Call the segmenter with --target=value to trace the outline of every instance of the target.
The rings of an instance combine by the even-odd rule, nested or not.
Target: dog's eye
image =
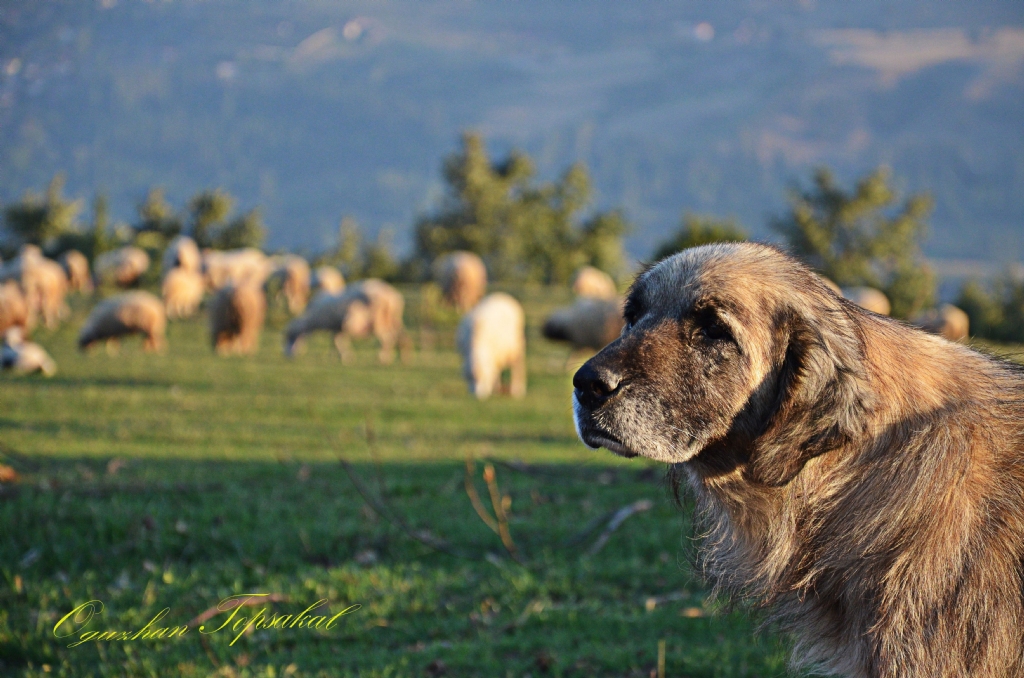
[[[728,328],[723,324],[717,321],[699,328],[701,336],[710,341],[731,340],[732,336]]]

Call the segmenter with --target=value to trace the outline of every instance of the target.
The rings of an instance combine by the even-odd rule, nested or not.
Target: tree
[[[224,226],[213,231],[211,235],[211,246],[216,249],[233,249],[249,247],[261,248],[266,235],[266,230],[259,209],[256,208],[234,219]]]
[[[436,213],[422,218],[416,223],[414,265],[425,272],[435,257],[453,250],[468,250],[478,254],[486,261],[491,279],[559,283],[566,282],[577,267],[587,264],[595,265],[616,276],[622,271],[625,259],[620,240],[629,227],[620,212],[598,214],[582,225],[578,224],[579,216],[589,203],[591,192],[589,176],[584,165],[574,164],[555,182],[539,184],[534,182],[534,166],[525,154],[513,150],[503,161],[491,162],[480,135],[468,133],[463,136],[461,150],[446,158],[442,171],[449,190]]]
[[[367,246],[363,252],[362,261],[363,276],[367,278],[378,278],[388,280],[393,280],[399,272],[399,264],[392,251],[393,232],[388,228],[381,228],[374,243]]]
[[[193,238],[201,248],[213,246],[215,237],[214,231],[223,224],[233,209],[234,201],[233,197],[220,189],[201,191],[189,201],[188,207],[190,215],[190,230]]]
[[[858,181],[850,194],[837,185],[831,173],[820,167],[814,174],[813,186],[808,190],[797,188],[792,191],[790,213],[773,221],[773,228],[784,236],[794,253],[841,286],[865,285],[881,289],[889,298],[894,316],[908,317],[932,304],[935,296],[935,275],[924,262],[920,248],[932,202],[927,194],[912,195],[897,209],[898,198],[891,185],[888,169],[880,168]]]
[[[161,234],[168,241],[182,232],[182,219],[167,201],[161,188],[151,188],[143,202],[138,205],[139,222],[134,229],[139,232],[152,232]]]
[[[12,244],[16,247],[26,243],[42,246],[53,244],[62,234],[72,233],[78,230],[77,217],[83,206],[82,200],[68,200],[63,197],[64,175],[59,173],[52,178],[45,194],[41,196],[32,192],[27,192],[20,202],[8,206],[4,211],[6,229],[14,241]]]
[[[732,219],[724,220],[712,216],[695,214],[688,212],[683,215],[680,227],[671,238],[663,242],[656,248],[653,258],[656,261],[688,248],[721,242],[741,242],[748,239],[746,232]]]
[[[968,281],[962,288],[956,304],[968,315],[972,335],[997,341],[1024,342],[1024,282],[1014,277],[1009,271],[992,281],[991,289],[987,289],[976,281]]]

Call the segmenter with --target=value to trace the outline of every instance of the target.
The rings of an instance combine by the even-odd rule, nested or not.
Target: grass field
[[[53,379],[0,377],[0,451],[21,481],[0,486],[0,674],[86,676],[657,676],[659,643],[663,641],[665,676],[785,676],[786,644],[742,611],[721,611],[690,569],[689,506],[676,507],[660,467],[587,450],[576,440],[570,415],[571,376],[563,367],[567,352],[536,337],[539,320],[550,307],[568,300],[558,292],[525,291],[530,329],[529,395],[521,402],[499,397],[480,404],[468,396],[451,343],[452,318],[436,327],[435,349],[418,351],[408,365],[378,366],[372,344],[361,344],[354,365],[340,365],[324,335],[312,340],[305,355],[288,362],[279,351],[283,314],[275,311],[256,358],[214,358],[200,320],[171,324],[167,353],[147,356],[130,340],[115,358],[101,349],[84,356],[74,349],[74,337],[86,307],[79,299],[73,320],[59,330],[35,335],[55,356],[61,370]],[[358,603],[329,630],[287,628],[201,633],[193,627],[180,638],[95,641],[68,648],[88,631],[137,631],[165,607],[168,615],[153,627],[185,625],[230,595],[272,593],[276,602],[243,608],[234,619],[267,610],[294,615],[323,598],[333,615]],[[476,513],[465,490],[467,457],[475,459],[473,479],[482,505],[494,512],[482,469],[490,459],[509,510],[508,528],[521,564]],[[628,518],[595,555],[587,553],[613,511],[647,498],[654,507]],[[92,599],[105,605],[83,628],[66,622],[59,633],[78,628],[70,638],[56,639],[53,628],[66,613]],[[338,458],[348,459],[376,509],[365,502]],[[417,299],[410,293],[408,316],[416,339]],[[227,611],[203,622],[209,632],[229,617]]]

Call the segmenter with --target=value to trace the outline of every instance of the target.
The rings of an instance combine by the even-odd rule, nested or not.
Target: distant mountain
[[[599,196],[597,207],[621,206],[639,227],[628,243],[635,256],[645,257],[686,210],[735,216],[758,237],[769,237],[767,218],[784,208],[785,189],[824,162],[849,181],[881,163],[889,163],[907,191],[930,190],[937,200],[927,252],[934,257],[997,262],[1024,259],[1024,5],[1016,0],[948,3],[914,1],[830,3],[753,0],[746,2],[497,2],[398,0],[368,2],[200,0],[168,2],[41,0],[0,5],[0,202],[15,199],[27,188],[42,189],[56,170],[67,172],[69,194],[91,196],[97,188],[109,193],[115,217],[128,220],[149,185],[161,185],[177,205],[200,188],[219,185],[239,197],[241,209],[261,205],[274,245],[318,250],[330,242],[344,213],[355,216],[369,232],[392,224],[403,243],[416,214],[430,208],[441,195],[440,163],[466,127],[483,131],[497,155],[516,145],[534,156],[542,175],[551,178],[577,159],[589,164]]]

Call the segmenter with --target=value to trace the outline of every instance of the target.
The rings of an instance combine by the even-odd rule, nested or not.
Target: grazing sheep
[[[272,276],[282,280],[281,291],[284,295],[289,312],[293,315],[298,315],[304,310],[308,302],[310,289],[310,269],[306,260],[297,255],[287,255],[280,257],[274,257],[272,261],[275,270]]]
[[[591,298],[584,297],[578,300],[571,306],[554,311],[546,320],[542,329],[543,336],[549,340],[569,342],[574,352],[583,349],[599,350],[618,337],[624,324],[621,301]]]
[[[97,279],[104,282],[112,282],[119,287],[126,288],[135,285],[150,266],[150,258],[143,249],[133,246],[126,246],[98,255],[94,262],[94,269]]]
[[[349,345],[352,338],[364,338],[374,335],[380,343],[379,361],[386,364],[392,362],[396,344],[404,341],[404,327],[402,319],[404,308],[404,299],[396,289],[380,280],[369,279],[349,285],[342,294],[335,295],[321,294],[316,297],[303,315],[290,323],[285,333],[285,355],[294,356],[297,344],[304,335],[312,331],[321,330],[332,332],[336,348],[343,362],[348,362],[351,354]]]
[[[152,294],[142,291],[135,291],[117,295],[100,302],[85,321],[78,338],[79,349],[85,350],[95,342],[106,340],[109,346],[114,345],[121,337],[139,333],[145,337],[144,349],[148,351],[162,350],[165,342],[166,316],[163,304]]]
[[[270,263],[266,255],[254,248],[244,248],[228,251],[206,250],[202,251],[202,265],[208,289],[212,291],[218,290],[230,284],[235,285],[251,284],[262,286],[270,272]]]
[[[577,271],[573,278],[572,289],[576,296],[610,300],[617,298],[618,292],[614,281],[607,273],[591,266],[584,266]]]
[[[879,315],[888,316],[891,310],[890,302],[882,292],[876,289],[867,287],[842,288],[842,296],[863,308]]]
[[[66,273],[68,281],[69,289],[76,292],[87,294],[93,292],[93,283],[90,271],[88,259],[80,252],[76,250],[69,250],[62,255],[60,261]]]
[[[198,308],[202,300],[205,289],[205,284],[202,276],[198,271],[177,267],[169,270],[164,277],[161,290],[168,318],[184,318],[192,316]]]
[[[33,245],[25,245],[21,249],[18,257],[0,267],[0,282],[13,281],[18,283],[27,303],[29,316],[28,324],[33,325],[37,317],[42,316],[47,327],[54,328],[69,311],[65,303],[65,297],[68,285],[64,270],[59,264],[43,256],[40,249]]]
[[[21,328],[12,326],[5,334],[4,344],[0,350],[0,367],[6,370],[12,370],[18,374],[29,374],[40,372],[47,377],[53,376],[57,370],[56,363],[42,347],[35,343],[24,340]]]
[[[8,329],[16,327],[25,330],[29,329],[30,312],[27,302],[18,284],[12,280],[0,284],[0,333],[5,333]]]
[[[49,328],[55,328],[61,319],[69,315],[70,311],[65,301],[68,288],[68,281],[62,266],[53,260],[41,258],[28,268],[23,276],[23,282],[30,307],[43,318],[45,325]]]
[[[178,268],[199,273],[202,266],[202,260],[199,248],[194,240],[188,236],[180,235],[173,239],[164,252],[162,259],[162,275],[166,276],[171,270]]]
[[[478,399],[485,399],[500,388],[502,370],[510,369],[511,377],[509,392],[514,397],[523,397],[526,392],[526,364],[525,319],[523,310],[519,302],[507,294],[498,292],[488,295],[463,318],[457,329],[457,345],[463,360],[463,371],[471,393]]]
[[[210,322],[211,342],[215,350],[221,355],[234,354],[253,354],[258,350],[260,333],[264,322],[266,311],[266,298],[262,288],[254,284],[229,284],[219,289],[210,304]]]
[[[461,312],[465,312],[472,308],[485,294],[487,283],[487,272],[483,261],[477,254],[465,251],[455,251],[441,256],[433,264],[434,279],[442,289],[445,299]]]
[[[920,314],[911,320],[911,324],[915,325],[927,331],[954,342],[966,339],[969,335],[969,319],[966,313],[957,307],[950,304],[944,304],[938,309],[933,309]]]
[[[328,294],[340,294],[345,288],[345,281],[343,276],[337,268],[327,265],[318,267],[313,273],[312,282],[313,287],[323,293]]]

